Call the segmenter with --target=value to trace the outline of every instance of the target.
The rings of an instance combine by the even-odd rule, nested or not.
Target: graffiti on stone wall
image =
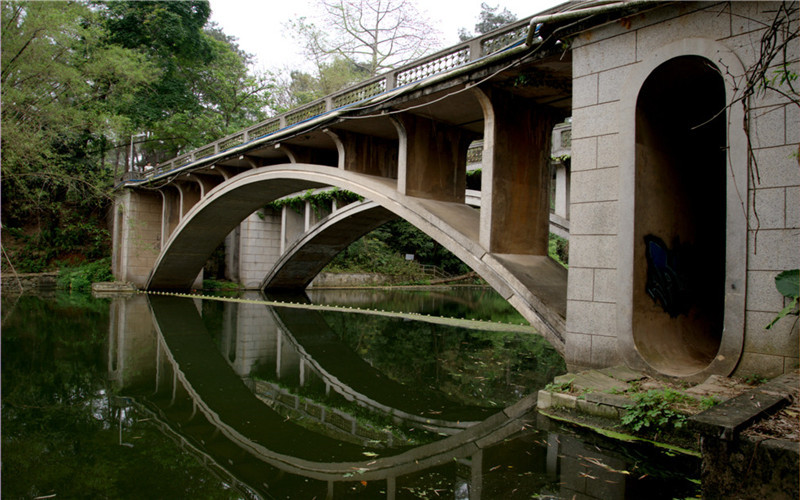
[[[687,314],[691,305],[690,288],[688,281],[689,271],[689,246],[680,244],[679,240],[674,241],[672,249],[668,248],[662,239],[653,235],[647,235],[645,238],[647,266],[647,279],[645,289],[646,293],[672,317],[676,317],[680,314]]]

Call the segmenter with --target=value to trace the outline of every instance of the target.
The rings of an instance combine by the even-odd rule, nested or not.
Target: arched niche
[[[741,114],[735,107],[727,108],[735,92],[723,71],[742,66],[732,53],[707,40],[688,40],[665,47],[641,66],[624,107],[627,121],[625,161],[621,169],[620,234],[620,300],[618,304],[619,341],[622,353],[629,365],[676,377],[701,378],[709,374],[730,374],[741,356],[744,334],[744,304],[746,276],[746,217],[740,200],[746,199],[746,151],[741,133]]]

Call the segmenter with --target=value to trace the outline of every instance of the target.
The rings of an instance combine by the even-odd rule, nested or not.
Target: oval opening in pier
[[[726,255],[726,157],[725,86],[722,76],[707,59],[696,56],[680,56],[665,62],[652,72],[641,88],[636,105],[636,160],[634,253],[633,338],[639,353],[652,368],[669,375],[686,376],[701,371],[713,361],[719,349],[723,332]]]

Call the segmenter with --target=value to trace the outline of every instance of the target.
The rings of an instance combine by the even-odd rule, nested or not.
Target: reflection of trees
[[[2,340],[2,429],[3,497],[16,498],[56,495],[61,498],[147,498],[155,492],[165,498],[232,498],[236,497],[190,456],[182,453],[156,429],[129,409],[124,420],[124,442],[134,443],[133,447],[119,445],[119,407],[111,404],[107,381],[106,348],[109,310],[107,301],[79,301],[61,298],[55,302],[24,295],[3,325]]]
[[[464,404],[486,406],[500,406],[513,403],[521,397],[542,387],[556,375],[565,372],[564,360],[548,343],[539,336],[468,331],[421,322],[399,321],[384,317],[333,313],[322,313],[326,321],[339,338],[377,369],[393,380],[409,386],[423,387],[446,394]]]

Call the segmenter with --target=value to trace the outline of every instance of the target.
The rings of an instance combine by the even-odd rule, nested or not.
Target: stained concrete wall
[[[117,195],[115,202],[113,240],[112,271],[117,281],[126,281],[134,283],[138,287],[144,287],[161,248],[162,228],[161,224],[162,212],[162,196],[156,192],[127,190]]]
[[[281,250],[281,213],[262,208],[260,217],[257,213],[252,214],[239,225],[239,247],[238,280],[245,288],[258,289],[265,275],[279,258]]]
[[[612,365],[623,361],[647,370],[648,366],[638,353],[630,331],[633,253],[632,226],[635,155],[633,111],[641,84],[652,70],[673,57],[695,54],[707,58],[721,69],[731,100],[732,84],[728,70],[736,76],[753,63],[759,47],[761,22],[772,20],[774,6],[764,2],[735,2],[727,4],[689,3],[667,6],[594,29],[579,36],[573,43],[573,103],[570,260],[568,291],[566,361],[575,367]],[[784,305],[784,298],[775,290],[773,279],[778,272],[800,266],[800,173],[796,158],[800,117],[797,106],[788,103],[775,92],[751,100],[752,112],[751,137],[761,180],[748,180],[746,138],[742,132],[741,106],[729,108],[727,203],[726,293],[725,330],[717,359],[712,363],[711,370],[749,374],[776,375],[798,364],[798,326],[789,319],[781,321],[771,332],[763,328]],[[798,44],[792,44],[790,58],[797,62]]]

